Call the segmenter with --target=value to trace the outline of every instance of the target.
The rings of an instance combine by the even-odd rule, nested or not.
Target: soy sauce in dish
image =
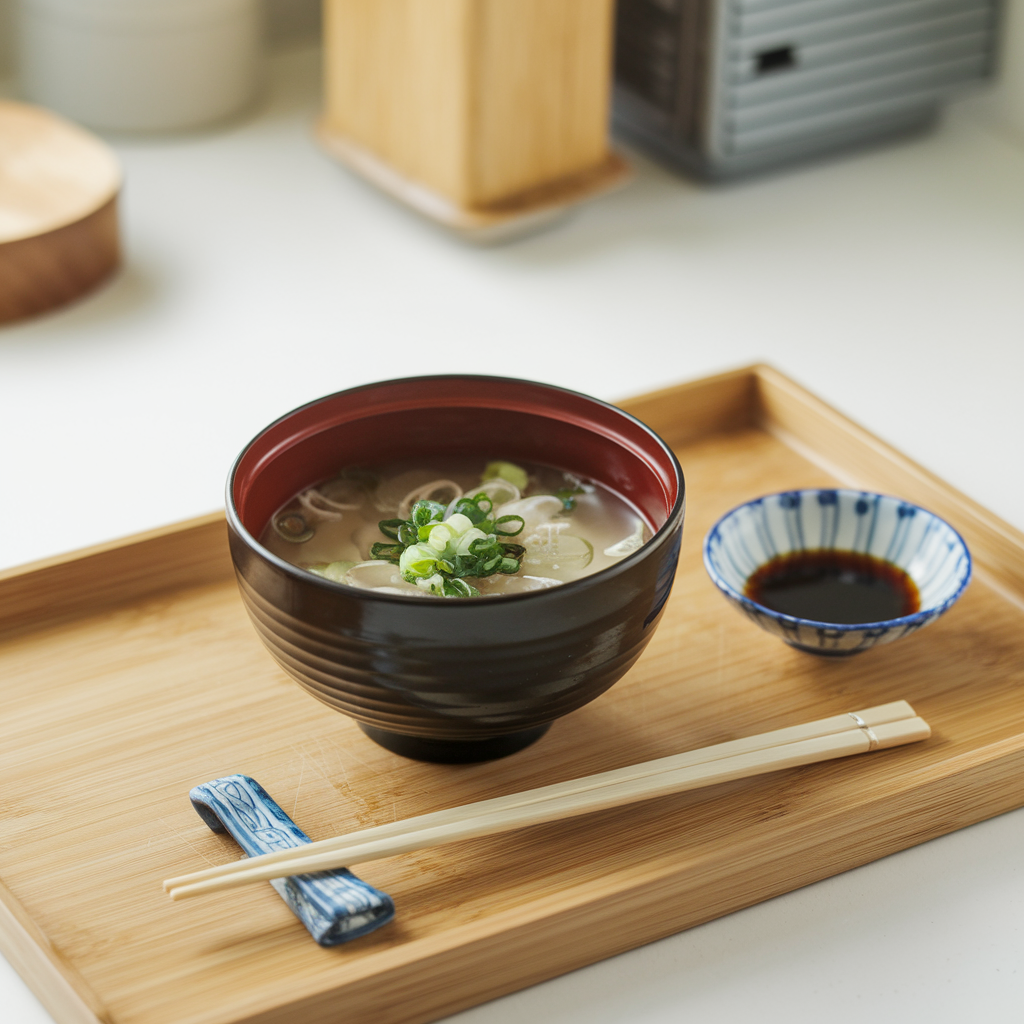
[[[827,623],[856,624],[884,621],[912,614],[920,610],[920,598],[916,585],[906,572],[893,564],[870,555],[842,550],[803,550],[778,556],[757,569],[746,582],[745,595],[752,600],[781,614]]]

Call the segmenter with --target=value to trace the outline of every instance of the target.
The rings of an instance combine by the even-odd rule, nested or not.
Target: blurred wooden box
[[[497,231],[551,216],[566,206],[619,184],[628,173],[626,165],[608,146],[614,0],[325,0],[326,102],[320,137],[329,151],[396,197],[443,224],[471,233]]]

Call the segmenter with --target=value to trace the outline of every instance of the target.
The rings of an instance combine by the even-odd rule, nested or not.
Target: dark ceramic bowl
[[[676,570],[684,513],[684,483],[680,466],[669,447],[645,425],[617,408],[580,394],[541,384],[496,377],[444,376],[387,381],[333,394],[291,412],[266,428],[243,450],[228,476],[227,509],[231,551],[243,600],[260,637],[279,664],[313,696],[352,717],[374,741],[406,757],[450,763],[486,760],[515,752],[540,737],[552,721],[593,700],[626,673],[650,640],[668,597]],[[331,476],[342,468],[408,458],[477,455],[548,464],[600,482],[630,501],[657,529],[651,541],[615,565],[572,583],[524,594],[468,599],[429,599],[358,589],[315,576],[276,557],[257,541],[274,512],[304,488]],[[485,440],[502,438],[497,456]]]

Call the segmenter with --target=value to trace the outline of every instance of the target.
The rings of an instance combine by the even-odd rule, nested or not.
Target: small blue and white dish
[[[847,656],[905,637],[937,619],[961,596],[970,579],[973,564],[965,542],[949,524],[928,510],[896,497],[848,489],[804,489],[763,496],[727,512],[710,530],[704,542],[704,564],[712,580],[730,602],[762,628],[802,651],[827,656]],[[766,567],[793,559],[795,553],[826,557],[868,556],[903,571],[915,587],[919,598],[917,611],[876,621],[832,622],[786,613],[751,598],[752,580],[764,575]]]

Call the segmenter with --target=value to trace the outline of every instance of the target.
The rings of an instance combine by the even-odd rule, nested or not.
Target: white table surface
[[[729,187],[703,189],[638,158],[636,181],[547,233],[500,248],[480,249],[452,240],[333,165],[310,142],[318,91],[315,53],[299,50],[275,58],[267,100],[249,117],[215,133],[155,140],[113,140],[127,172],[123,208],[128,267],[106,290],[62,312],[0,332],[0,569],[219,508],[226,469],[242,444],[277,414],[321,394],[383,377],[449,371],[505,373],[543,380],[613,399],[759,360],[769,361],[1012,523],[1024,525],[1024,143],[991,127],[978,100],[954,107],[938,132],[905,143]],[[1019,1022],[1024,1016],[1024,811],[1018,811],[451,1018],[461,1024],[510,1024],[526,1019],[567,1024],[702,1022]],[[0,1019],[11,1024],[48,1024],[50,1018],[4,961],[0,961]]]

